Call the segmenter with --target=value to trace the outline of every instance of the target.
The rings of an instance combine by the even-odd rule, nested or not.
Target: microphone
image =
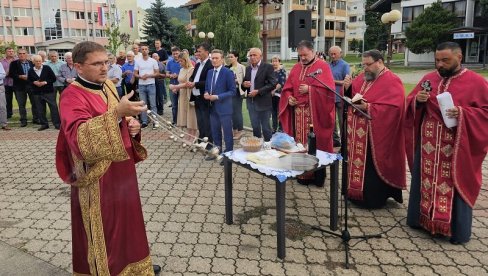
[[[316,70],[317,71],[311,73],[305,76],[309,77],[313,77],[317,75],[322,74],[322,69],[320,69]]]

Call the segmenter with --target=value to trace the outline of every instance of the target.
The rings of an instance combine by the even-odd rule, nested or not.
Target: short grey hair
[[[42,59],[41,55],[35,54],[37,55],[32,55],[31,58],[32,61],[38,60],[42,61]]]
[[[66,52],[64,55],[65,60],[67,57],[72,57],[72,52]]]

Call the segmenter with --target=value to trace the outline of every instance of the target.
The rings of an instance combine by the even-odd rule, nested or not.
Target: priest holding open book
[[[467,243],[470,239],[472,222],[472,210],[480,191],[482,180],[481,167],[488,151],[488,82],[481,76],[461,66],[462,51],[459,45],[453,42],[445,42],[438,45],[435,54],[436,71],[426,74],[407,98],[406,127],[407,156],[412,175],[407,221],[408,225],[414,228],[424,228],[432,234],[438,234],[449,237],[453,244]]]
[[[363,53],[362,58],[362,65],[365,71],[352,80],[350,76],[346,76],[344,83],[346,94],[350,94],[354,105],[368,114],[373,119],[369,120],[350,107],[348,111],[347,122],[348,129],[347,134],[348,158],[349,162],[348,171],[348,197],[354,203],[366,208],[382,208],[390,197],[399,203],[403,203],[402,192],[406,185],[406,173],[404,135],[404,125],[405,95],[403,86],[400,78],[391,72],[384,64],[384,56],[377,50],[371,50]]]

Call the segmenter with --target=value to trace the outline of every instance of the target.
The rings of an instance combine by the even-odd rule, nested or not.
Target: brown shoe
[[[11,129],[11,128],[7,126],[4,126],[0,128],[3,130],[8,131],[12,130]]]
[[[244,132],[242,131],[236,131],[236,133],[233,138],[234,140],[238,140],[243,136]]]

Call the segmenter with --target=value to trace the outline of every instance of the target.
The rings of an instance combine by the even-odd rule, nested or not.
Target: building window
[[[15,28],[15,35],[20,36],[27,36],[34,35],[34,28],[28,27],[22,27],[18,28]]]
[[[424,8],[423,4],[419,6],[403,7],[402,16],[402,29],[403,33],[406,29],[406,28],[410,26],[413,20],[423,13]]]
[[[357,22],[357,16],[352,16],[350,17],[349,18],[349,22],[354,23],[352,22]]]
[[[281,51],[281,40],[272,40],[268,41],[268,53],[280,53]]]
[[[458,18],[458,26],[463,26],[465,25],[466,7],[466,1],[458,1],[454,2],[448,2],[442,3],[442,6],[449,11],[453,12]]]
[[[333,30],[334,28],[334,21],[326,21],[325,28],[327,30]]]
[[[32,17],[32,11],[31,9],[23,8],[13,8],[13,16],[28,17]]]

